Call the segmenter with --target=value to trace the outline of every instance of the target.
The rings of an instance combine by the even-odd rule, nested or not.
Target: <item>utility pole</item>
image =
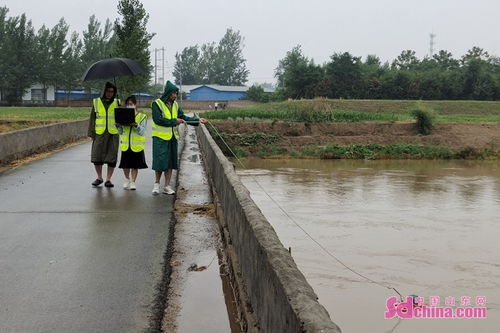
[[[432,33],[430,35],[430,54],[429,52],[430,57],[432,57],[434,53],[434,46],[435,44],[434,39],[436,36],[436,34]]]
[[[163,87],[165,83],[165,49],[166,48],[162,47],[162,63],[161,70],[162,72],[161,81]]]
[[[154,86],[156,90],[157,80],[157,48],[155,48],[154,51]]]
[[[165,77],[165,49],[163,46],[161,49],[155,48],[154,53],[154,79],[155,89],[158,84],[160,84],[164,87]]]
[[[179,74],[180,78],[180,103],[182,107],[182,66],[183,65],[179,66],[180,70],[179,73],[180,75]]]

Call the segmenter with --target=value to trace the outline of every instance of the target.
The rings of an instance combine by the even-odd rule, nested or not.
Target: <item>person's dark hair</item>
[[[130,100],[135,106],[137,103],[137,101],[135,96],[133,95],[132,95],[128,97],[127,98],[125,102],[125,105],[127,105]]]

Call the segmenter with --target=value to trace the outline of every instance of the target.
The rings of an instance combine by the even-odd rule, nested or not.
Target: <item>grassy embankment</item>
[[[409,110],[416,105],[416,101],[364,100],[338,100],[316,99],[264,104],[248,108],[207,112],[202,116],[214,121],[217,127],[217,120],[231,120],[308,122],[315,123],[342,122],[408,122],[413,121]],[[298,158],[313,158],[334,159],[338,158],[359,159],[384,159],[388,158],[409,159],[461,159],[468,158],[475,159],[494,158],[498,157],[498,152],[488,149],[472,149],[467,147],[459,150],[452,150],[447,147],[406,143],[385,145],[373,144],[363,144],[343,145],[329,144],[324,146],[286,147],[277,145],[279,134],[256,133],[250,134],[233,134],[221,132],[222,136],[231,145],[231,149],[239,156],[245,156],[248,152],[245,148],[250,146],[259,147],[257,155],[264,157],[283,155]],[[420,104],[435,111],[436,115],[435,123],[465,123],[470,122],[479,123],[500,122],[500,102],[478,101],[421,101]],[[218,140],[221,147],[227,155],[231,155],[229,151],[220,140]],[[213,136],[217,137],[213,129],[209,127]]]
[[[90,112],[89,108],[81,107],[68,108],[64,107],[0,107],[0,132],[6,132],[25,128],[45,125],[53,123],[77,120],[88,118]]]
[[[239,119],[280,120],[296,122],[349,122],[372,121],[388,122],[395,121],[408,121],[412,120],[408,110],[416,105],[417,101],[367,100],[339,100],[316,99],[312,100],[301,100],[262,104],[252,107],[205,112],[203,116],[209,119],[218,120]],[[500,122],[500,101],[420,101],[423,106],[433,109],[438,115],[436,122]]]
[[[22,129],[26,128],[46,125],[54,123],[78,120],[88,119],[90,112],[90,107],[0,107],[0,133]],[[149,109],[141,109],[141,111],[149,112]]]

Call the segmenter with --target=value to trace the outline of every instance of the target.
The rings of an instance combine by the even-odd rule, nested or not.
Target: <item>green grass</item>
[[[463,122],[500,122],[500,115],[485,115],[463,114],[459,114],[453,115],[449,114],[451,115],[445,115],[437,116],[436,121],[438,123]]]
[[[500,122],[500,102],[480,101],[409,101],[369,100],[339,100],[316,99],[312,100],[296,100],[264,104],[243,108],[205,112],[201,115],[209,119],[230,120],[238,119],[251,120],[280,120],[296,122],[349,122],[372,121],[385,122],[414,120],[410,115],[409,110],[414,107],[417,102],[424,107],[434,110],[437,115],[436,122]]]
[[[305,146],[299,151],[292,149],[288,150],[282,147],[278,147],[274,145],[261,147],[257,152],[256,155],[263,158],[268,158],[274,156],[289,156],[295,158],[345,159],[364,159],[368,160],[387,159],[412,159],[416,160],[427,159],[474,159],[472,160],[496,159],[500,158],[497,152],[487,149],[476,149],[469,147],[457,151],[453,151],[446,147],[441,146],[410,144],[401,143],[397,144],[382,145],[378,144],[362,144],[342,145],[330,144],[324,147],[310,146]]]
[[[64,121],[84,119],[89,117],[91,107],[0,107],[0,120],[23,121]]]
[[[444,147],[429,145],[403,144],[392,144],[388,145],[370,144],[356,144],[344,146],[333,144],[329,144],[321,150],[319,157],[323,159],[385,159],[389,158],[406,159],[449,159],[454,158],[454,153],[449,149]]]

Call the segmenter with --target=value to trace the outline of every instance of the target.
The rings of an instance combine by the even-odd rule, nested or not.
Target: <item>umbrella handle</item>
[[[116,84],[116,77],[113,77],[113,81],[116,89],[117,94],[116,92],[116,97],[118,101],[118,105],[120,105],[120,100],[118,90],[118,88]]]

